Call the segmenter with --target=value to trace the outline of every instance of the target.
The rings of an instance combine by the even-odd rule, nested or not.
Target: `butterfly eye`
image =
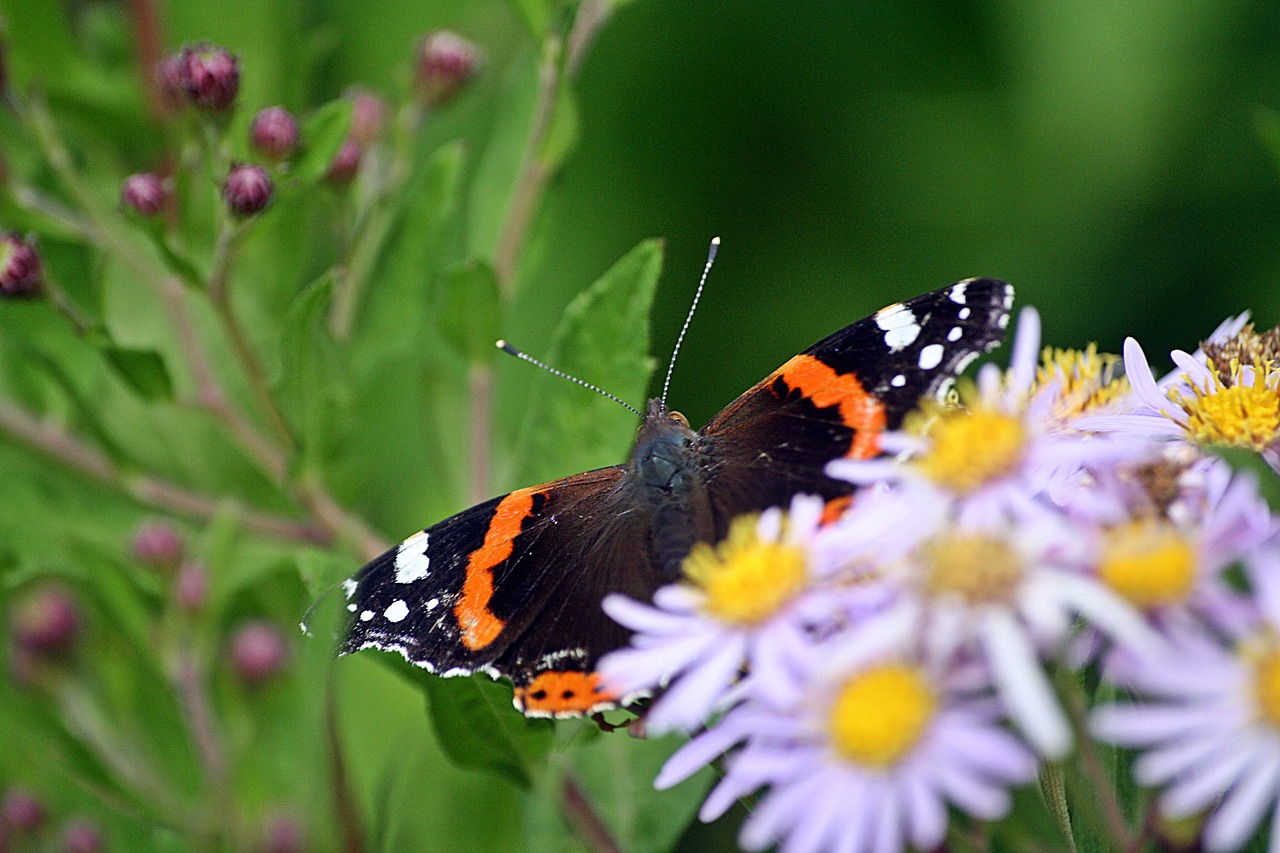
[[[668,414],[668,417],[682,427],[689,428],[689,423],[686,417],[681,413],[673,411]]]

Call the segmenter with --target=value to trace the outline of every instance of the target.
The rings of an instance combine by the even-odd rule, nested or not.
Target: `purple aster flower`
[[[745,667],[767,678],[804,644],[805,593],[810,590],[813,572],[807,546],[820,524],[823,507],[821,498],[796,495],[787,514],[776,508],[735,520],[726,538],[716,546],[698,544],[684,562],[686,581],[658,589],[651,605],[613,594],[604,598],[603,609],[616,621],[635,632],[631,646],[606,655],[599,666],[604,680],[620,694],[631,695],[665,686],[666,690],[645,716],[646,726],[657,733],[676,728],[695,729],[725,703],[728,691]]]
[[[1091,729],[1096,737],[1141,751],[1133,772],[1140,785],[1161,788],[1160,807],[1170,818],[1190,817],[1208,812],[1202,839],[1205,849],[1219,853],[1241,849],[1270,811],[1272,850],[1280,838],[1280,644],[1276,641],[1280,628],[1273,605],[1253,632],[1241,636],[1230,649],[1203,631],[1186,630],[1173,638],[1169,655],[1120,670],[1127,684],[1144,697],[1141,701],[1100,706],[1092,714]],[[1280,563],[1280,556],[1272,550],[1261,558],[1273,572]]]
[[[739,841],[745,849],[763,849],[777,842],[783,850],[900,851],[910,846],[928,850],[941,843],[946,832],[948,803],[980,819],[998,819],[1011,807],[1008,788],[1034,778],[1036,763],[1033,753],[1003,727],[1002,710],[974,670],[930,659],[921,649],[913,624],[895,615],[884,615],[813,647],[794,661],[788,677],[791,701],[782,706],[748,702],[731,709],[717,726],[697,736],[670,759],[655,783],[660,789],[673,785],[736,744],[743,744],[726,760],[727,772],[701,808],[702,820],[714,820],[741,797],[766,786],[768,790],[744,826]]]

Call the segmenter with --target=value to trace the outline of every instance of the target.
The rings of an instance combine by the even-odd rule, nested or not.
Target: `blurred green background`
[[[548,187],[521,260],[519,292],[500,332],[535,355],[544,354],[566,303],[643,239],[664,238],[667,261],[652,314],[654,354],[663,363],[682,322],[711,236],[723,238],[720,256],[675,374],[670,402],[698,425],[793,353],[882,305],[971,276],[1005,277],[1044,315],[1046,344],[1118,349],[1125,335],[1138,336],[1151,353],[1191,347],[1226,315],[1251,307],[1264,327],[1280,320],[1280,185],[1275,164],[1280,138],[1280,5],[1222,0],[1152,3],[967,2],[953,4],[638,0],[618,5],[589,50],[577,78],[577,143]],[[409,58],[423,32],[446,26],[477,42],[486,57],[482,75],[428,129],[429,145],[460,138],[478,162],[469,201],[482,210],[495,179],[480,154],[500,149],[528,114],[507,113],[510,90],[533,85],[535,47],[519,14],[535,0],[476,2],[269,0],[158,3],[165,51],[195,39],[221,43],[241,56],[243,111],[280,103],[302,114],[358,85],[394,98],[407,88]],[[449,765],[422,715],[422,694],[365,654],[337,665],[341,706],[355,784],[375,836],[368,849],[414,849],[406,839],[432,839],[426,850],[515,849],[556,849],[555,808],[531,806],[515,785]],[[126,3],[0,0],[13,83],[44,89],[73,145],[84,148],[103,197],[112,198],[123,174],[157,167],[165,136],[146,118]],[[278,692],[245,697],[223,679],[216,688],[238,746],[260,748],[263,765],[240,782],[266,806],[325,812],[320,699],[307,705],[307,685],[324,682],[325,655],[311,643],[302,675]],[[467,425],[458,407],[434,413],[442,449],[409,459],[395,442],[353,440],[331,479],[390,541],[461,507]],[[47,529],[77,531],[77,516],[123,545],[139,509],[65,477],[24,490],[22,506],[56,506],[66,517],[42,526],[9,517],[0,529],[35,540]],[[289,555],[245,555],[203,530],[203,548],[267,580],[234,595],[218,629],[249,613],[294,622],[309,601]],[[554,381],[510,360],[499,364],[495,408],[499,451],[512,445],[529,407],[529,390]],[[39,749],[14,743],[39,730],[40,707],[22,705],[0,764],[0,783],[16,779],[47,793],[61,776],[38,763]],[[55,563],[60,544],[1,543],[15,588]],[[425,411],[384,392],[354,423],[414,430]],[[46,476],[41,458],[5,447],[0,469],[13,483]],[[331,580],[358,565],[353,552],[294,559]],[[573,434],[540,438],[566,450],[550,463],[562,474],[584,468]],[[79,250],[51,241],[46,248],[63,271],[93,266]],[[13,168],[47,182],[28,150],[0,142]],[[493,477],[493,490],[521,485],[509,460]],[[465,254],[483,254],[495,235],[479,228]],[[99,808],[93,790],[57,795],[86,808]],[[143,838],[127,817],[109,827],[115,838]],[[186,849],[175,835],[149,836],[157,849]],[[219,469],[216,476],[243,490],[247,477]],[[588,737],[571,725],[560,727],[560,740]],[[694,835],[684,849],[704,849],[710,836]]]

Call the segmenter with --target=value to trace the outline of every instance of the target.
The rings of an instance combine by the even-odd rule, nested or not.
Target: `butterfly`
[[[696,431],[660,397],[648,401],[628,462],[521,489],[479,504],[424,529],[369,563],[343,585],[349,622],[339,650],[343,654],[371,648],[398,652],[412,663],[444,677],[482,672],[513,682],[515,706],[527,716],[573,717],[615,707],[620,699],[603,684],[594,668],[602,655],[628,644],[629,632],[601,612],[603,596],[616,592],[647,602],[658,587],[681,579],[683,560],[696,542],[718,542],[735,516],[787,504],[796,493],[817,494],[830,501],[846,500],[855,488],[824,473],[832,459],[877,457],[881,433],[896,428],[923,397],[941,396],[973,360],[999,343],[1009,322],[1014,290],[1001,280],[980,278],[966,280],[885,308],[826,337],[769,374]]]

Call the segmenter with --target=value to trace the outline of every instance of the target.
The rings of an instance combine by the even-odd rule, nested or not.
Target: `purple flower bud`
[[[195,613],[202,609],[207,598],[208,582],[208,576],[203,566],[197,562],[189,561],[182,564],[173,582],[172,595],[179,608],[189,613]]]
[[[63,849],[68,853],[97,853],[102,849],[103,843],[101,832],[94,824],[84,819],[74,819],[66,824],[63,833]]]
[[[153,173],[139,173],[130,176],[124,181],[121,192],[122,204],[145,217],[153,216],[162,211],[168,199],[168,189],[164,180]]]
[[[415,72],[415,84],[422,97],[429,106],[436,107],[446,102],[474,76],[480,64],[480,55],[472,43],[447,30],[438,30],[427,35],[419,44]]]
[[[15,638],[18,644],[39,655],[52,656],[69,651],[79,636],[81,629],[81,619],[78,607],[69,592],[60,586],[46,585],[36,590],[19,603],[12,621]]]
[[[386,121],[387,107],[380,97],[366,90],[355,89],[350,93],[352,108],[350,126],[350,135],[363,149],[376,143],[382,134]]]
[[[273,193],[273,184],[265,169],[257,165],[245,164],[233,165],[223,186],[223,197],[231,211],[238,216],[248,216],[259,212],[267,206]]]
[[[262,847],[263,853],[300,853],[304,850],[303,837],[303,829],[297,820],[291,816],[283,814],[278,814],[268,818],[263,829],[263,842]]]
[[[18,834],[30,834],[39,829],[46,817],[45,807],[28,791],[16,788],[7,792],[0,807],[0,826],[13,830]]]
[[[176,567],[182,559],[184,550],[182,539],[172,525],[162,521],[153,521],[143,525],[136,530],[131,541],[131,548],[134,558],[139,562],[150,567],[160,569],[171,569]]]
[[[183,47],[179,54],[178,74],[182,90],[188,102],[200,109],[214,111],[224,110],[233,103],[239,88],[239,65],[236,56],[220,46],[202,42]]]
[[[259,111],[252,122],[251,131],[251,140],[255,148],[266,157],[274,161],[282,161],[288,159],[297,149],[299,138],[299,128],[293,115],[283,107],[273,106]]]
[[[33,242],[26,241],[16,234],[10,232],[0,234],[0,298],[7,298],[33,296],[40,291],[41,279],[41,264]]]
[[[165,106],[171,109],[176,109],[182,106],[186,101],[186,95],[182,75],[183,58],[180,51],[166,56],[158,62],[155,68],[155,79],[156,87]]]
[[[257,686],[281,672],[287,664],[289,653],[287,642],[279,628],[268,622],[258,620],[245,623],[232,636],[230,649],[231,661],[236,672],[243,681],[250,686]]]
[[[340,185],[350,183],[354,178],[358,171],[362,154],[361,146],[354,138],[348,137],[343,143],[330,165],[327,175],[328,182]]]

